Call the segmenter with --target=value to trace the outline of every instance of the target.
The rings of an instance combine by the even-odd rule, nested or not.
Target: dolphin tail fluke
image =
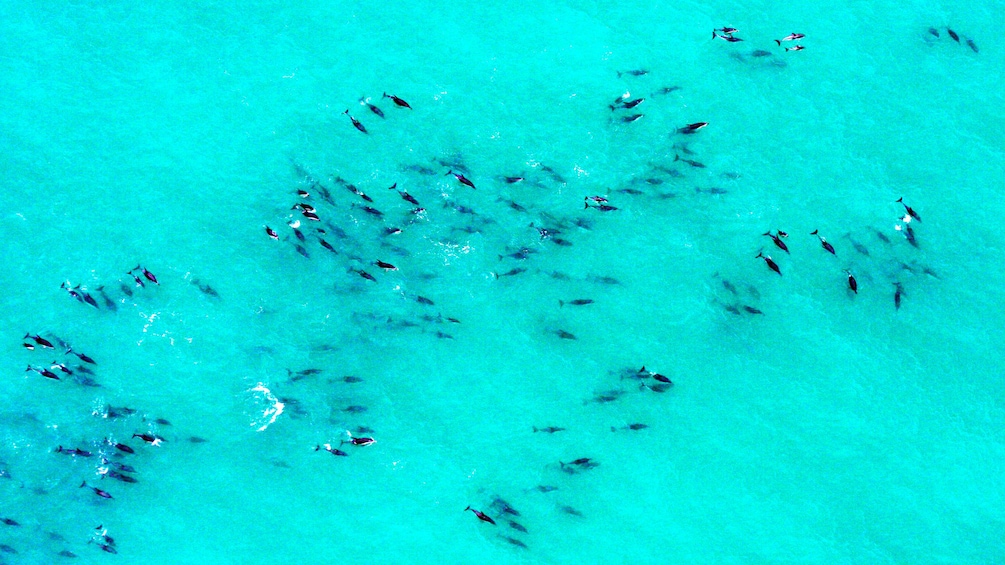
[[[781,41],[779,40],[775,40],[776,43],[779,47],[781,43]]]

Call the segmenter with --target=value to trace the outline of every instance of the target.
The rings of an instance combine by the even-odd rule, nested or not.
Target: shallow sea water
[[[467,562],[588,563],[1005,563],[1003,288],[1000,185],[1005,178],[1005,57],[995,24],[999,3],[854,3],[838,8],[811,3],[540,3],[532,5],[206,5],[79,3],[56,6],[13,2],[0,7],[0,158],[5,178],[0,198],[3,406],[0,410],[1,515],[21,525],[0,527],[1,563],[55,563],[66,549],[81,563]],[[24,331],[61,338],[94,358],[97,388],[23,371],[72,356],[19,346]],[[137,454],[111,459],[135,467],[136,485],[98,476],[106,436],[130,444]],[[344,440],[361,425],[377,442],[335,458],[313,447]],[[658,394],[618,375],[643,366],[672,378],[675,386]],[[80,304],[59,287],[65,280],[94,292],[103,285],[116,310]],[[900,196],[918,212],[917,248],[907,243]],[[161,283],[138,289],[125,271],[141,262]],[[357,185],[385,215],[375,219],[335,176]],[[292,209],[300,188],[323,220],[315,225]],[[491,506],[497,496],[520,512],[518,533]],[[90,543],[99,524],[116,540],[117,557]],[[803,32],[802,52],[785,52],[771,40]],[[742,43],[711,40],[711,28],[737,26]],[[606,195],[616,211],[583,210],[586,195]],[[647,99],[634,111],[607,106],[623,93]],[[779,228],[789,233],[787,255],[760,233]],[[562,464],[585,456],[600,466],[571,475]],[[422,202],[424,215],[386,188],[394,183]],[[946,25],[978,44],[979,54],[947,37]],[[711,124],[693,136],[674,135],[675,129],[698,120]],[[143,445],[132,433],[157,433],[168,441],[157,447]],[[108,405],[138,410],[126,418],[102,418]],[[779,263],[781,278],[753,256],[763,250]],[[77,486],[85,480],[115,496],[106,501]],[[831,257],[809,233],[817,228],[836,247]],[[477,191],[444,174],[461,165]],[[91,458],[53,453],[58,445],[93,451]],[[462,510],[469,505],[498,519],[493,527]],[[286,221],[300,218],[305,257]],[[338,255],[321,247],[313,230],[320,224]],[[395,108],[382,92],[404,97],[414,110]],[[385,112],[382,120],[357,102],[363,95]],[[370,132],[363,136],[341,112],[347,108]],[[847,291],[845,268],[855,273],[859,294]],[[905,289],[900,309],[893,307],[894,281]],[[543,241],[534,226],[562,231]],[[636,111],[645,117],[628,124],[615,121]]]

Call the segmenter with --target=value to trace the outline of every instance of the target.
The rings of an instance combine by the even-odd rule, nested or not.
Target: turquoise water
[[[857,2],[836,9],[813,3],[607,3],[320,5],[33,4],[3,4],[0,115],[3,319],[0,514],[21,524],[0,527],[5,563],[91,562],[160,563],[462,563],[478,561],[564,563],[1005,563],[1003,284],[1000,186],[1005,178],[1005,69],[998,3]],[[93,387],[23,371],[74,357],[20,346],[25,331],[64,340],[95,359]],[[106,436],[134,447],[136,454],[111,459],[135,468],[136,485],[98,476]],[[659,394],[620,376],[643,365],[672,379],[675,386]],[[335,458],[314,446],[344,440],[361,425],[376,442]],[[291,208],[305,189],[323,222],[315,225]],[[100,310],[73,299],[59,286],[66,280],[95,294]],[[377,220],[334,176],[353,182],[385,215]],[[915,248],[905,238],[901,197],[917,211]],[[161,283],[137,288],[126,271],[141,262]],[[801,52],[786,52],[772,42],[796,30],[806,34]],[[90,543],[99,524],[115,539],[116,557]],[[647,99],[635,109],[612,112],[607,106],[623,93]],[[710,40],[711,28],[736,26],[745,42]],[[617,211],[582,210],[587,195],[606,195]],[[787,255],[761,234],[771,228],[789,232]],[[424,215],[386,188],[395,183],[422,203]],[[979,54],[947,37],[947,24],[979,47]],[[671,133],[698,120],[711,124],[690,137]],[[781,278],[754,257],[761,249],[779,263]],[[477,191],[444,174],[461,165]],[[104,419],[108,405],[136,409],[131,416]],[[95,452],[90,458],[53,453],[59,445]],[[149,447],[132,433],[158,433],[167,442]],[[301,219],[305,259],[287,221]],[[338,255],[321,247],[313,230],[320,224]],[[462,510],[469,505],[497,519],[494,527]],[[809,232],[818,229],[836,248],[832,257]],[[495,496],[505,499],[521,516],[500,515]],[[113,494],[107,501],[78,486],[83,481]],[[362,95],[384,110],[383,120],[357,102]],[[395,108],[382,92],[404,97],[414,109]],[[341,112],[347,108],[370,132],[363,136]],[[859,294],[849,294],[844,268],[855,274]],[[543,241],[532,225],[562,231]],[[894,308],[894,282],[903,287],[901,308]],[[588,457],[598,467],[561,466]],[[497,256],[534,249],[526,259]],[[95,290],[103,285],[114,312]]]

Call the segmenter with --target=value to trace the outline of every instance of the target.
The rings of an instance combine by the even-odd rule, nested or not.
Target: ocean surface
[[[1001,192],[1005,174],[1005,64],[1000,2],[742,2],[332,3],[14,2],[0,4],[0,329],[0,563],[268,564],[273,563],[472,563],[1005,564],[1005,243]],[[788,254],[762,233],[781,229]],[[728,42],[711,34],[724,26],[739,28]]]

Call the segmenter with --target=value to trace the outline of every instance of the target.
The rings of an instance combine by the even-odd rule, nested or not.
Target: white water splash
[[[249,390],[252,392],[257,392],[261,393],[261,399],[267,406],[262,413],[262,418],[250,424],[253,426],[258,426],[257,431],[261,432],[268,428],[269,425],[273,424],[276,420],[283,412],[285,405],[277,399],[263,383],[259,382],[256,386]]]

